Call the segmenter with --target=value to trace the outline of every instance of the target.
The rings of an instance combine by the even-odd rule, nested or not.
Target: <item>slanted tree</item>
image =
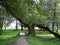
[[[49,16],[44,15],[43,12],[43,8],[42,7],[38,5],[39,4],[32,0],[23,0],[25,1],[21,0],[1,0],[2,2],[2,3],[7,10],[8,11],[15,17],[22,23],[26,25],[27,25],[29,30],[28,31],[30,35],[34,35],[35,34],[34,27],[35,25],[41,28],[45,29],[51,33],[56,37],[60,39],[60,35],[57,33],[51,30],[50,29],[47,25],[46,25],[48,21],[47,18]],[[40,20],[43,18],[40,17],[44,17],[46,19],[43,19],[45,21]],[[41,18],[37,18],[38,17],[39,17]],[[39,21],[37,20],[39,19]],[[44,23],[41,23],[42,22]]]

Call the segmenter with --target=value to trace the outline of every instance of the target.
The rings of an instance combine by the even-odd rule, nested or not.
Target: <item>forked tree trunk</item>
[[[35,31],[33,26],[29,26],[28,29],[28,35],[34,36],[35,35]]]

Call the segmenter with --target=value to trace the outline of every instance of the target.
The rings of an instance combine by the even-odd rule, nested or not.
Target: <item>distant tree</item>
[[[3,31],[2,29],[3,25],[3,15],[2,17],[3,13],[2,6],[0,3],[0,34],[2,34],[2,30]]]
[[[42,4],[43,2],[42,0],[40,1],[40,0],[38,0],[38,3],[33,0],[24,0],[24,1],[23,0],[6,0],[4,1],[4,0],[1,0],[4,6],[7,9],[7,11],[9,11],[12,14],[12,16],[16,17],[20,22],[23,23],[24,25],[27,25],[28,28],[28,33],[29,35],[35,35],[35,31],[34,28],[36,25],[37,27],[45,29],[46,30],[53,34],[55,37],[60,39],[60,35],[57,33],[53,31],[48,26],[50,23],[49,17],[51,14],[53,14],[51,10],[52,10],[51,8],[53,8],[51,7],[51,4],[48,3],[49,5],[48,6],[49,8],[47,8],[48,10],[47,13],[44,13],[43,7],[41,5],[39,5],[40,3]],[[54,16],[50,16],[55,18]],[[53,18],[50,18],[50,19],[53,19]],[[48,15],[48,14],[50,14]],[[55,21],[53,20],[55,22]],[[42,3],[41,2],[42,2]],[[47,24],[48,24],[48,25]]]

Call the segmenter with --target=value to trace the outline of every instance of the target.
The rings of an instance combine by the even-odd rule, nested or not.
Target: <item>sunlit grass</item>
[[[1,36],[0,34],[0,45],[12,45],[10,44],[16,40],[18,36],[17,36],[19,32],[20,31],[8,30],[4,30],[2,34]]]
[[[40,31],[40,32],[39,31],[36,31],[36,37],[28,37],[27,35],[26,39],[29,42],[30,45],[60,45],[60,40],[55,39],[54,35],[49,33],[46,33],[46,32]],[[36,37],[38,37],[36,38]]]
[[[26,39],[29,43],[31,45],[60,45],[60,41],[56,40],[52,39],[54,40],[43,40],[45,39],[41,40],[40,39],[42,38],[38,39],[34,37],[26,37]]]
[[[41,34],[36,34],[36,36],[41,37],[49,38],[53,38],[55,36],[52,34],[43,34],[39,35]]]
[[[59,35],[60,34],[60,30],[58,30]]]
[[[7,39],[17,36],[17,35],[19,31],[7,30],[5,30],[1,36],[0,34],[0,39]]]

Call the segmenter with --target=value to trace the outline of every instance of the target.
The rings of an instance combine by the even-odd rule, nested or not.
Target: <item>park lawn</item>
[[[60,41],[56,40],[40,40],[36,39],[33,37],[26,37],[26,38],[30,45],[60,45]]]
[[[59,40],[55,39],[55,37],[52,34],[49,34],[49,33],[44,33],[44,32],[41,32],[40,34],[38,33],[36,34],[36,37],[31,37],[30,36],[28,37],[28,36],[26,36],[26,39],[29,42],[30,45],[60,45],[60,41]],[[36,38],[37,37],[37,38]]]
[[[0,45],[9,45],[13,42],[18,38],[18,35],[19,31],[10,30],[6,30],[4,31],[3,32],[1,36],[0,34]]]
[[[36,36],[39,37],[50,38],[54,38],[54,35],[46,32],[41,31],[39,32],[40,33],[36,32]]]
[[[60,28],[58,31],[59,35],[60,33]]]

